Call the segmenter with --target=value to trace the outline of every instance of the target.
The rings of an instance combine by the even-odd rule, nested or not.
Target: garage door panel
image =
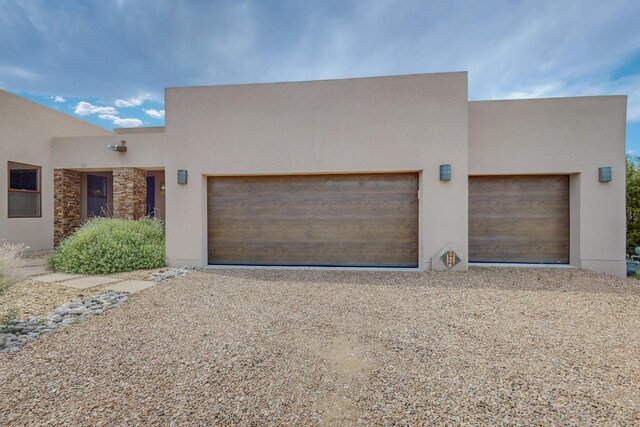
[[[566,247],[566,244],[556,243],[519,241],[515,241],[505,245],[501,245],[500,242],[483,242],[484,245],[473,244],[469,246],[470,253],[476,253],[481,250],[482,255],[473,259],[474,262],[500,262],[523,263],[566,263],[567,261],[564,251]],[[504,258],[504,252],[508,252],[512,254],[509,258]],[[556,258],[552,254],[557,254]]]
[[[208,178],[209,248],[209,263],[292,265],[344,265],[417,266],[418,205],[417,194],[417,174],[359,174],[355,175],[322,175],[250,177],[212,177]]]
[[[393,223],[383,224],[376,218],[367,218],[361,219],[357,218],[349,224],[344,224],[343,218],[319,219],[311,223],[301,219],[290,220],[284,219],[271,220],[266,223],[262,222],[235,220],[222,221],[209,229],[210,236],[217,240],[221,238],[233,238],[244,239],[249,234],[256,236],[251,240],[258,240],[262,238],[273,239],[273,235],[279,236],[283,240],[294,240],[299,236],[307,240],[337,240],[369,242],[373,239],[379,239],[387,241],[413,241],[417,232],[417,226],[412,224],[406,224]]]
[[[254,217],[258,215],[265,220],[273,218],[288,218],[306,215],[313,212],[314,217],[339,218],[376,217],[383,215],[393,218],[403,215],[414,217],[417,206],[417,200],[412,202],[407,201],[407,196],[400,197],[396,195],[388,198],[381,196],[373,196],[366,199],[353,197],[333,198],[304,196],[299,198],[291,197],[272,197],[263,194],[259,200],[251,201],[240,198],[235,198],[216,199],[215,210],[219,216],[224,217],[231,215],[236,218]],[[387,209],[382,210],[377,208],[383,203]]]
[[[524,216],[520,216],[515,218],[506,218],[503,220],[492,220],[486,221],[481,224],[472,224],[469,228],[469,233],[478,236],[476,239],[492,238],[495,234],[496,238],[504,239],[506,234],[511,240],[521,238],[529,240],[536,240],[536,235],[531,234],[532,229],[545,240],[551,233],[559,233],[563,235],[557,238],[563,238],[569,224],[563,217],[555,217],[551,216],[542,218],[528,218]],[[494,232],[499,229],[499,233]]]
[[[225,197],[241,198],[246,200],[256,195],[260,195],[272,198],[325,197],[333,197],[352,196],[361,197],[365,195],[411,195],[413,191],[412,187],[415,181],[415,174],[360,174],[356,175],[322,175],[321,179],[316,175],[282,176],[230,177],[209,178],[208,186],[210,191],[217,191]],[[358,176],[364,179],[354,180],[353,176]],[[369,180],[365,177],[374,177]]]
[[[569,177],[565,176],[503,176],[469,177],[469,261],[482,262],[525,262],[548,263],[569,263]]]
[[[353,244],[349,242],[302,242],[294,243],[287,241],[282,241],[280,245],[274,245],[274,241],[266,242],[256,241],[249,247],[241,242],[228,243],[219,253],[216,249],[212,249],[211,254],[214,258],[224,257],[224,264],[273,265],[306,265],[333,266],[337,265],[370,266],[380,266],[380,252],[374,247],[362,246],[357,253],[357,263],[347,264],[342,254],[353,250]],[[406,245],[390,242],[386,246],[386,263],[390,265],[406,266],[406,258],[417,258],[417,248],[412,250],[407,249]],[[310,259],[308,253],[312,244],[314,256]]]
[[[506,195],[500,195],[505,199],[488,202],[477,198],[470,198],[470,201],[474,206],[476,213],[480,212],[497,216],[505,216],[509,217],[520,214],[540,214],[544,215],[555,214],[564,214],[564,209],[561,205],[566,201],[562,198],[551,196],[543,200],[537,200],[533,198],[524,196],[517,196],[510,197]],[[519,204],[527,206],[527,212],[512,211],[513,206]]]

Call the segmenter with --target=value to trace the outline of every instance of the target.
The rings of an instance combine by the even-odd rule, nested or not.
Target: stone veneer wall
[[[146,171],[135,168],[113,168],[113,215],[115,218],[128,219],[138,219],[146,214]]]
[[[80,173],[76,171],[64,169],[54,169],[54,246],[59,245],[62,240],[69,235],[79,227],[81,222],[80,215]]]

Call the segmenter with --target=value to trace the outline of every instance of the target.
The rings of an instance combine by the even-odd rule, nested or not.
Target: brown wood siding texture
[[[485,176],[469,177],[469,261],[475,262],[569,263],[569,176]]]
[[[414,173],[322,175],[231,177],[208,177],[208,258],[210,263],[225,264],[371,266],[395,266],[414,267],[418,265],[418,175]]]

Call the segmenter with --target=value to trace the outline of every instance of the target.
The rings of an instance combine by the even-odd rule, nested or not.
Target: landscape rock
[[[174,278],[186,275],[190,273],[195,270],[195,266],[184,266],[182,267],[176,267],[166,270],[162,270],[158,272],[151,275],[151,280],[161,282]]]
[[[29,316],[25,322],[15,319],[10,321],[5,325],[0,325],[0,330],[8,331],[8,333],[0,334],[0,352],[13,352],[18,351],[20,346],[25,344],[43,334],[48,335],[56,329],[84,320],[89,316],[95,314],[100,314],[112,308],[118,307],[126,302],[128,298],[127,293],[118,293],[112,291],[77,302],[68,302],[55,309],[48,314],[41,316]]]

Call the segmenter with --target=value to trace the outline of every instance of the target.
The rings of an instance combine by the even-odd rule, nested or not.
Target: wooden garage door
[[[569,176],[497,176],[469,177],[469,260],[473,262],[569,263]]]
[[[415,173],[387,174],[325,175],[235,177],[208,177],[208,263],[219,264],[350,266],[387,266],[416,267],[418,263],[418,179]]]

